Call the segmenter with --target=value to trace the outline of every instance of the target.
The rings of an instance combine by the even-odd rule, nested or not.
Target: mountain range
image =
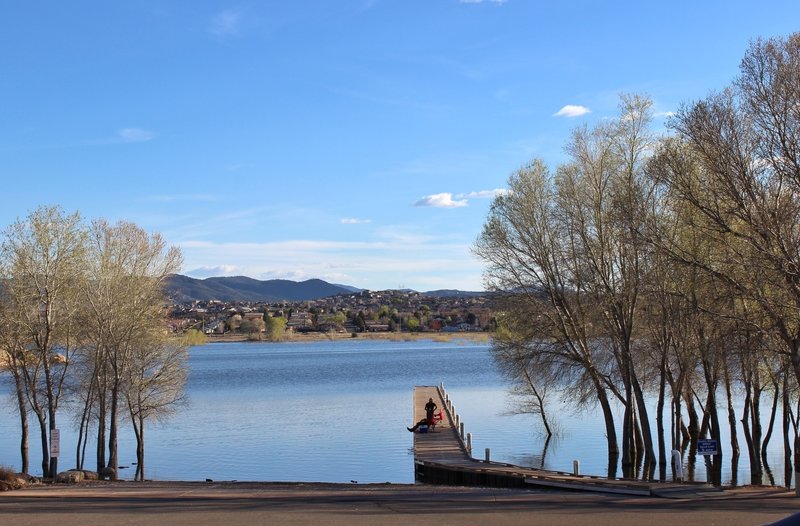
[[[182,275],[173,275],[168,280],[166,288],[168,296],[177,303],[196,301],[218,300],[228,302],[238,301],[249,302],[302,301],[319,299],[340,294],[351,294],[362,290],[355,287],[329,283],[319,279],[312,279],[300,282],[278,279],[263,281],[243,276],[227,277],[214,277],[198,279]],[[483,293],[454,290],[448,289],[421,293],[427,295],[445,297],[465,297],[478,296]]]

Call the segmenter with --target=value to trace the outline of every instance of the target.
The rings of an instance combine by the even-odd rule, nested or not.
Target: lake
[[[218,343],[192,348],[189,355],[188,404],[166,422],[150,424],[146,431],[145,478],[163,480],[204,480],[413,483],[413,435],[406,430],[413,418],[412,398],[414,385],[444,385],[473,440],[475,456],[483,459],[485,448],[490,448],[492,460],[571,472],[573,460],[579,459],[582,473],[606,475],[606,441],[599,411],[576,413],[569,401],[552,403],[551,414],[561,433],[550,442],[543,462],[543,437],[537,416],[512,414],[508,387],[491,360],[488,344],[464,340],[444,342],[426,340],[406,341],[354,339],[350,340],[294,343]],[[18,423],[8,377],[0,381],[5,396],[0,411],[0,465],[19,470]],[[62,411],[59,422],[61,433],[61,471],[75,465],[75,431],[70,428],[72,417]],[[135,459],[135,441],[125,422],[120,443],[120,466],[131,466]],[[783,455],[780,436],[773,436],[768,455],[778,483],[782,483]],[[31,473],[40,474],[41,455],[38,451],[38,428],[31,427]],[[749,483],[748,462],[743,452],[739,465],[739,483]],[[133,467],[120,472],[121,478],[133,478]],[[91,443],[86,468],[94,469]],[[704,480],[706,468],[698,466],[697,479]],[[728,460],[723,483],[732,478]]]

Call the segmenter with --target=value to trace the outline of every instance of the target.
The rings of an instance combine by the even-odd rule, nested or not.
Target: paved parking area
[[[413,485],[359,485],[236,483],[151,483],[117,482],[40,486],[0,494],[0,524],[22,524],[29,526],[60,524],[79,524],[85,526],[116,524],[171,526],[294,524],[362,525],[371,524],[406,525],[478,524],[505,525],[596,525],[611,524],[625,526],[683,525],[726,526],[768,524],[800,511],[800,499],[790,492],[776,488],[743,488],[706,495],[693,494],[675,495],[671,498],[637,497],[587,493]]]

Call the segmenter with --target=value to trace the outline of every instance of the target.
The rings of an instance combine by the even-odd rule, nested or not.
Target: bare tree
[[[142,334],[146,334],[162,323],[164,314],[161,308],[164,302],[163,288],[166,278],[180,269],[182,256],[176,248],[168,248],[160,235],[147,233],[133,223],[121,222],[112,226],[102,219],[92,223],[89,247],[91,257],[84,291],[89,313],[88,330],[94,348],[105,367],[92,372],[104,374],[100,382],[108,391],[108,443],[109,455],[107,466],[109,476],[116,479],[118,467],[119,412],[124,383]],[[105,411],[101,411],[101,425],[104,425]]]
[[[29,433],[28,408],[24,370],[23,371],[24,355],[27,351],[17,330],[18,326],[14,321],[12,313],[8,307],[7,298],[3,298],[0,308],[0,347],[2,351],[0,355],[0,370],[4,364],[14,380],[16,406],[20,419],[20,440],[21,472],[27,474],[29,470]]]
[[[533,414],[539,416],[548,439],[553,435],[553,431],[547,410],[547,399],[552,387],[558,386],[558,380],[552,373],[557,373],[557,368],[548,360],[549,356],[545,350],[540,351],[530,348],[540,343],[519,337],[521,333],[508,331],[505,326],[500,326],[496,332],[492,349],[493,358],[499,369],[512,383],[512,393],[519,401],[514,411],[523,414]]]
[[[607,391],[614,388],[608,374],[609,355],[593,342],[594,305],[582,277],[585,271],[584,263],[572,248],[574,225],[557,205],[555,184],[547,168],[541,161],[535,161],[509,178],[509,192],[495,198],[482,233],[473,250],[488,263],[485,278],[488,288],[496,292],[499,308],[506,312],[508,329],[515,340],[528,340],[545,343],[531,348],[551,355],[553,360],[560,364],[559,377],[571,385],[579,403],[586,403],[594,398],[600,406],[605,420],[609,460],[609,476],[615,475],[619,452],[613,412]]]
[[[145,456],[145,425],[148,420],[161,420],[172,414],[184,399],[184,389],[187,373],[186,362],[188,358],[187,348],[181,340],[168,339],[156,331],[152,331],[133,344],[124,388],[124,392],[137,443],[137,467],[134,480],[144,481]]]
[[[33,212],[24,220],[18,220],[7,229],[2,247],[3,268],[7,285],[9,304],[14,313],[15,330],[29,347],[31,352],[22,354],[21,368],[29,400],[40,424],[44,477],[54,477],[57,471],[57,458],[50,458],[48,431],[57,429],[57,414],[72,357],[77,347],[77,314],[80,310],[78,293],[85,265],[85,230],[78,214],[66,215],[58,207],[41,207]]]

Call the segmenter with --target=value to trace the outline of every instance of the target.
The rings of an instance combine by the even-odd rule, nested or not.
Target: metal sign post
[[[58,429],[54,428],[50,430],[50,469],[53,482],[56,482],[57,476],[58,457],[60,453],[60,430]]]

